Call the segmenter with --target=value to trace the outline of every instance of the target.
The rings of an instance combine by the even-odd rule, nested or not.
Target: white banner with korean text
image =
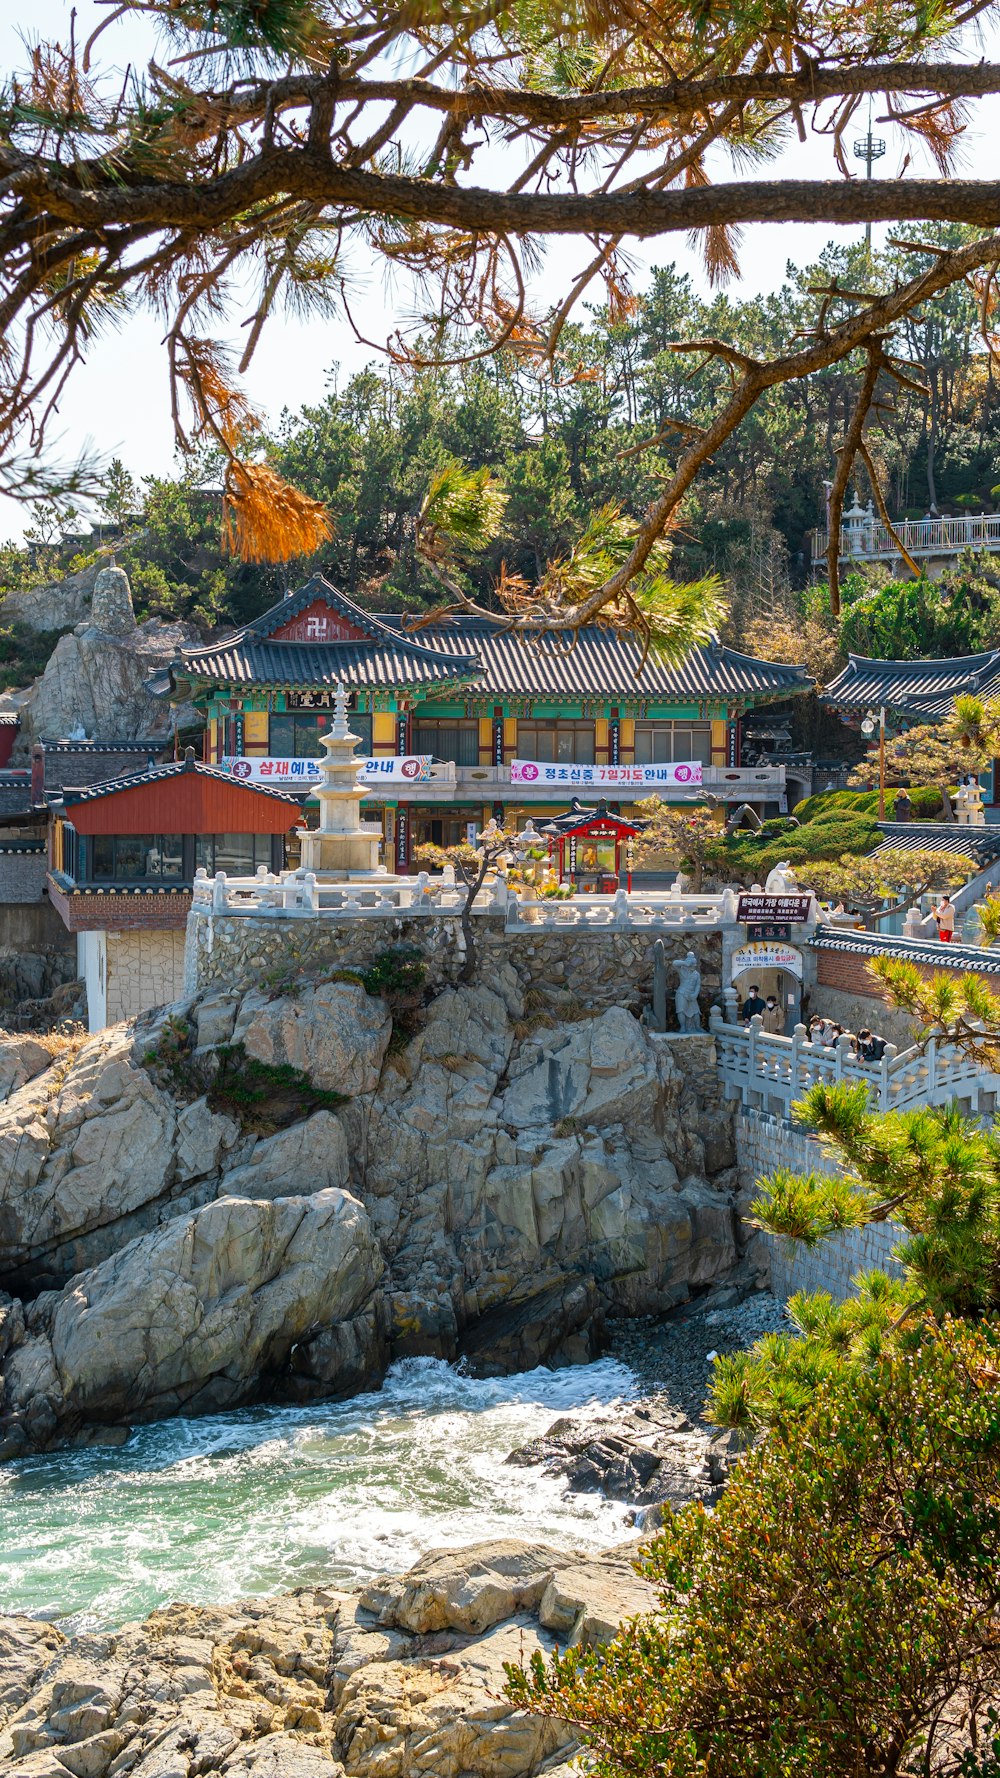
[[[672,762],[657,764],[623,765],[551,763],[514,759],[509,766],[511,784],[567,786],[585,786],[619,790],[637,788],[649,789],[699,786],[702,782],[702,764],[698,762]]]
[[[222,766],[241,782],[283,786],[290,788],[309,788],[321,780],[323,760],[315,758],[294,758],[227,756],[222,760]],[[365,784],[405,783],[416,784],[431,781],[432,756],[372,756],[357,761],[359,781]]]

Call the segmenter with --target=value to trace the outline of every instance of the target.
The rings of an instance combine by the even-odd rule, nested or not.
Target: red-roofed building
[[[196,762],[190,749],[185,760],[80,789],[67,788],[50,803],[48,895],[68,930],[76,935],[79,973],[87,985],[90,1030],[95,1031],[151,1007],[178,998],[183,990],[184,937],[195,871],[202,866],[210,874],[251,875],[261,866],[277,871],[284,868],[286,835],[302,820],[299,802],[276,791],[239,782],[226,772]]]

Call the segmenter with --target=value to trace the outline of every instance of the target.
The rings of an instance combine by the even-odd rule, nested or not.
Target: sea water
[[[207,1604],[316,1584],[353,1589],[374,1575],[405,1570],[424,1550],[507,1536],[597,1549],[628,1536],[625,1507],[596,1496],[567,1493],[563,1479],[503,1461],[512,1449],[543,1433],[557,1415],[595,1413],[637,1392],[632,1372],[612,1359],[555,1372],[543,1369],[504,1379],[473,1380],[438,1359],[406,1359],[391,1367],[382,1389],[344,1402],[300,1407],[258,1407],[206,1418],[163,1421],[139,1429],[121,1449],[93,1448],[34,1456],[0,1469],[0,1613],[43,1615],[70,1629],[115,1627],[173,1599]]]

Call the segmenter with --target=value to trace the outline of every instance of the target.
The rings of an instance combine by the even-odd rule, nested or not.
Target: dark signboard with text
[[[787,895],[741,894],[738,899],[738,921],[749,924],[776,924],[787,925],[805,922],[809,916],[811,896],[792,894]]]

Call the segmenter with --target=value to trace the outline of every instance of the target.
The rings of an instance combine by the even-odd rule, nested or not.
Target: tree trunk
[[[939,787],[942,800],[944,824],[955,824],[955,815],[948,785],[943,784]]]
[[[472,915],[473,906],[485,880],[489,866],[488,861],[484,861],[483,866],[475,880],[467,885],[468,891],[460,913],[460,922],[465,944],[465,958],[458,976],[458,982],[465,986],[472,982],[477,961],[476,954]]]

